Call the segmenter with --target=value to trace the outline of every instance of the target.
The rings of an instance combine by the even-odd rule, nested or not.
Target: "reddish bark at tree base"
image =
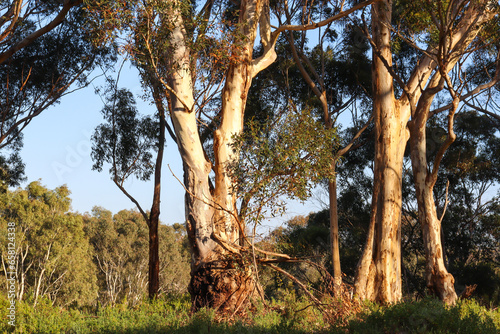
[[[207,264],[195,269],[191,276],[191,280],[189,286],[192,302],[192,311],[196,311],[204,307],[216,309],[220,314],[232,313],[237,312],[249,301],[249,297],[255,292],[255,280],[251,271],[245,271],[235,263],[222,260]]]

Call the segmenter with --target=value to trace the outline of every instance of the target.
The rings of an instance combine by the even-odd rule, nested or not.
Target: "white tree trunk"
[[[231,145],[233,136],[241,133],[243,126],[243,118],[247,95],[254,73],[252,65],[253,43],[256,37],[257,25],[263,1],[242,1],[240,9],[240,34],[246,37],[244,46],[232,56],[237,59],[230,65],[222,95],[222,105],[220,113],[220,124],[214,134],[214,167],[207,158],[199,136],[196,115],[194,108],[194,95],[189,50],[185,42],[186,34],[181,16],[177,15],[173,18],[175,27],[171,35],[173,48],[170,60],[177,70],[172,72],[169,78],[171,109],[171,115],[184,168],[184,185],[186,189],[185,203],[186,211],[186,224],[193,255],[192,260],[191,282],[189,287],[195,309],[205,306],[215,307],[221,309],[238,309],[253,291],[255,282],[251,271],[248,266],[243,271],[235,267],[245,266],[240,256],[233,246],[239,246],[241,233],[245,230],[238,218],[235,193],[233,194],[232,182],[226,169],[228,163],[234,162],[238,158],[233,152]],[[215,189],[210,189],[209,174],[213,169],[215,173]]]
[[[454,114],[458,107],[459,97],[456,93],[452,93],[454,101],[448,116],[448,137],[436,155],[431,171],[427,160],[426,137],[426,127],[432,102],[436,94],[444,88],[444,79],[463,55],[465,51],[481,30],[484,23],[493,18],[495,14],[485,6],[488,1],[481,1],[476,3],[469,3],[456,27],[451,31],[446,33],[447,39],[441,41],[440,49],[442,53],[440,67],[426,86],[417,100],[409,127],[411,132],[410,147],[412,165],[418,210],[418,218],[421,226],[426,256],[426,281],[429,291],[437,296],[447,304],[453,304],[458,299],[454,287],[454,278],[447,270],[444,262],[441,235],[441,222],[437,214],[433,192],[441,159],[447,149],[455,139],[455,135],[453,131],[453,122]],[[437,65],[437,62],[429,59],[426,63]]]

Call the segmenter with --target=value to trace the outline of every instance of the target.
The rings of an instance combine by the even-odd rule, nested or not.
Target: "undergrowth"
[[[48,300],[42,300],[36,307],[24,302],[18,303],[16,314],[16,327],[7,324],[7,301],[4,295],[0,297],[0,315],[3,320],[0,326],[0,333],[66,333],[70,334],[99,333],[170,333],[174,334],[189,333],[203,334],[234,333],[284,333],[291,334],[314,333],[367,333],[500,333],[500,310],[484,308],[473,300],[459,301],[455,306],[447,307],[437,300],[430,298],[418,301],[411,301],[386,307],[370,304],[363,305],[355,312],[342,311],[344,318],[337,318],[332,322],[328,315],[340,313],[328,307],[342,308],[339,303],[329,302],[323,305],[323,313],[303,298],[298,298],[293,294],[289,294],[279,301],[273,300],[263,303],[259,301],[254,302],[250,308],[237,316],[228,315],[224,316],[216,315],[213,310],[204,309],[193,315],[190,314],[190,302],[188,297],[167,297],[151,302],[145,302],[133,308],[122,305],[81,309],[65,309],[52,306]]]

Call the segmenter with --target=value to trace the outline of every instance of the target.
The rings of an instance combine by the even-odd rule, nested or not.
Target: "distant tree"
[[[159,228],[159,237],[160,243],[159,247],[160,267],[160,293],[165,294],[176,294],[178,295],[187,293],[190,279],[190,263],[191,259],[189,251],[189,243],[185,229],[183,224],[166,225],[161,224]]]
[[[160,212],[160,200],[161,172],[165,139],[165,111],[161,99],[157,97],[158,90],[152,89],[157,108],[156,120],[151,117],[139,116],[133,95],[126,89],[117,89],[115,82],[111,82],[106,92],[106,104],[102,111],[105,122],[97,127],[92,138],[93,144],[91,156],[94,161],[93,169],[101,171],[105,162],[111,165],[109,172],[114,183],[138,208],[149,228],[149,295],[151,299],[157,296],[159,289],[159,248],[158,231]],[[143,181],[148,180],[154,172],[154,185],[151,211],[147,213],[133,195],[126,190],[124,183],[129,177],[134,176]],[[153,154],[156,150],[156,158],[153,163]]]
[[[147,229],[141,214],[133,211],[121,211],[113,217],[110,211],[95,206],[92,211],[92,216],[86,218],[85,227],[94,251],[94,261],[98,268],[99,296],[100,302],[104,305],[109,304],[114,305],[126,298],[128,302],[134,305],[143,298],[147,285],[147,254],[148,244]]]
[[[148,230],[143,215],[136,211],[123,210],[114,215],[109,211],[99,207],[94,207],[91,216],[85,217],[85,229],[93,249],[94,261],[98,268],[99,297],[102,304],[114,305],[126,300],[129,305],[136,305],[142,301],[148,290],[148,262],[147,257],[149,246]],[[189,258],[185,235],[179,230],[179,226],[170,226],[160,225],[159,232],[160,282],[159,291],[163,293],[185,293],[189,278]]]
[[[92,262],[91,251],[87,237],[84,232],[84,223],[80,215],[69,212],[71,201],[69,197],[70,191],[64,186],[51,190],[44,187],[38,182],[32,182],[24,190],[8,191],[0,196],[0,211],[2,262],[2,279],[6,279],[6,273],[13,271],[17,273],[17,300],[23,300],[27,296],[31,297],[36,305],[40,298],[46,297],[54,304],[66,306],[71,305],[83,305],[90,304],[96,298],[96,268]],[[15,257],[14,264],[7,258],[7,223],[14,223],[16,227],[15,240]],[[14,270],[9,269],[10,264],[14,266]]]

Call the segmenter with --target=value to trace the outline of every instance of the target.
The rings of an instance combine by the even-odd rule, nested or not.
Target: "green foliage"
[[[128,177],[133,175],[141,180],[148,180],[153,172],[154,165],[152,151],[157,148],[159,126],[158,121],[146,116],[140,116],[136,107],[134,98],[131,92],[125,89],[115,89],[115,85],[111,82],[109,87],[106,91],[106,104],[102,111],[105,122],[97,127],[92,138],[93,143],[91,156],[94,161],[93,170],[102,171],[104,163],[110,164],[110,174],[115,183],[122,184]]]
[[[448,307],[438,300],[429,298],[421,301],[403,303],[387,307],[375,307],[372,311],[368,312],[358,320],[351,321],[349,325],[349,333],[361,333],[365,334],[376,333],[454,333],[498,333],[500,326],[500,314],[498,310],[492,311],[486,309],[480,306],[474,301],[459,301],[456,306]]]
[[[95,207],[92,212],[93,216],[86,219],[86,231],[89,236],[90,242],[94,249],[94,261],[99,269],[98,275],[100,286],[100,295],[99,302],[105,305],[109,303],[114,304],[126,298],[132,305],[142,298],[145,291],[147,280],[148,236],[147,227],[140,213],[122,210],[113,217],[110,212],[101,208]]]
[[[160,292],[169,295],[180,295],[185,293],[190,279],[191,261],[190,248],[186,232],[184,226],[180,224],[175,224],[170,226],[162,225],[159,226],[159,239],[160,275]]]
[[[3,260],[7,261],[7,248],[8,242],[7,223],[15,223],[16,228],[15,239],[16,246],[15,254],[18,282],[17,298],[22,300],[26,293],[35,303],[44,296],[54,303],[61,305],[77,304],[82,305],[92,302],[96,295],[95,269],[91,260],[91,249],[84,231],[84,226],[82,217],[69,211],[71,201],[68,188],[63,186],[50,191],[38,182],[32,182],[24,190],[8,191],[0,196],[0,237]],[[4,286],[5,274],[3,266],[2,271],[2,287]]]
[[[263,123],[251,120],[247,123],[248,130],[234,139],[233,149],[240,158],[235,164],[229,166],[235,185],[235,191],[243,198],[242,207],[242,213],[247,219],[259,221],[267,208],[271,210],[272,215],[281,213],[285,210],[283,198],[304,200],[311,196],[311,189],[322,180],[334,178],[331,167],[334,162],[333,153],[337,146],[336,129],[327,129],[307,112],[301,113],[288,113],[269,120]]]
[[[148,267],[148,228],[142,215],[136,211],[128,210],[123,210],[114,215],[109,211],[99,207],[93,207],[92,216],[85,217],[85,228],[94,251],[94,262],[99,270],[97,275],[99,286],[99,304],[104,305],[113,305],[121,303],[132,306],[137,305],[142,301],[147,291]],[[187,240],[184,232],[179,227],[159,225],[160,292],[167,294],[180,294],[185,293],[189,279],[189,259]]]
[[[194,80],[197,84],[196,89],[200,91],[200,96],[207,95],[212,88],[219,86],[224,77],[223,73],[231,61],[235,61],[238,53],[242,49],[239,41],[247,36],[236,36],[232,28],[235,26],[223,17],[226,7],[231,7],[232,3],[213,2],[201,7],[197,2],[185,1],[160,1],[156,0],[140,1],[100,0],[98,1],[84,1],[84,7],[89,20],[94,23],[91,27],[92,40],[97,45],[118,45],[119,50],[128,57],[141,73],[143,86],[148,90],[154,85],[165,84],[164,79],[177,69],[178,65],[173,62],[170,51],[177,46],[171,44],[170,35],[178,26],[174,12],[179,11],[182,17],[188,50],[192,64],[191,70],[195,76]],[[228,45],[232,46],[228,53]]]
[[[32,182],[24,190],[8,191],[0,195],[0,247],[3,260],[0,275],[0,287],[5,293],[6,281],[5,272],[17,271],[17,283],[16,300],[26,301],[25,306],[34,305],[42,311],[50,305],[66,306],[113,305],[117,304],[130,305],[138,305],[146,294],[148,271],[148,229],[143,217],[139,212],[124,209],[113,216],[109,211],[99,207],[94,208],[91,215],[81,215],[70,212],[70,191],[64,186],[51,190],[47,189],[38,182]],[[160,249],[160,293],[167,295],[179,295],[185,293],[189,282],[190,260],[186,234],[181,225],[177,224],[173,226],[159,225]],[[15,237],[7,230],[8,223],[15,224]],[[6,249],[13,239],[16,245],[14,250]],[[9,269],[10,264],[16,269]]]
[[[17,19],[13,14],[2,16],[2,41],[0,45],[0,55],[16,47],[17,51],[0,64],[0,145],[2,152],[0,156],[0,188],[16,186],[23,180],[24,168],[18,153],[22,145],[22,132],[32,119],[54,104],[58,103],[63,95],[67,94],[70,87],[74,89],[86,86],[90,83],[88,76],[96,67],[107,68],[116,58],[113,48],[98,48],[93,45],[87,32],[87,24],[80,6],[73,7],[67,14],[63,21],[37,38],[30,35],[44,26],[58,14],[61,8],[55,1],[23,1],[21,15]],[[2,15],[18,1],[2,2]],[[19,43],[24,39],[29,42],[21,48]]]
[[[11,151],[7,156],[3,155],[0,155],[0,193],[3,193],[7,191],[8,187],[12,187],[19,186],[20,182],[26,179],[24,176],[25,165],[22,161],[21,157],[19,154],[22,144],[22,134],[19,134],[18,138],[12,143],[16,143],[10,145]]]
[[[460,301],[456,306],[447,307],[435,299],[427,299],[399,304],[387,307],[371,305],[345,325],[329,325],[324,322],[322,315],[317,309],[310,307],[307,300],[288,294],[282,299],[273,301],[266,307],[256,300],[252,309],[244,310],[236,320],[218,317],[213,310],[203,309],[190,316],[190,301],[188,296],[172,298],[160,298],[151,302],[144,302],[134,308],[123,305],[93,309],[64,309],[52,306],[50,302],[42,299],[37,309],[23,301],[18,307],[16,332],[21,333],[143,333],[171,333],[175,334],[208,333],[287,333],[291,334],[320,333],[471,333],[497,333],[500,329],[500,312],[496,310],[489,310],[472,301]],[[3,318],[7,301],[2,293],[0,299],[0,314]],[[10,333],[14,329],[4,322],[0,324],[0,332]]]

